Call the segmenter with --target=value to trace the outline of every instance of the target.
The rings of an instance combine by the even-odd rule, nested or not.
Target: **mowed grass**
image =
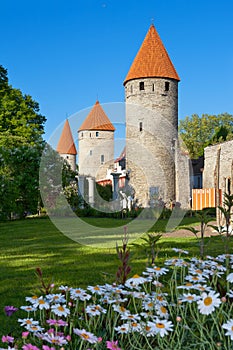
[[[116,271],[119,263],[114,246],[105,249],[82,245],[72,240],[60,232],[48,218],[41,219],[30,219],[19,221],[0,223],[0,296],[0,335],[8,333],[12,330],[13,324],[19,315],[14,315],[10,318],[6,319],[4,315],[3,309],[5,305],[13,305],[17,307],[25,304],[25,297],[38,293],[39,282],[35,274],[35,268],[40,267],[47,283],[52,282],[58,287],[62,284],[77,287],[81,287],[85,288],[89,285],[102,284],[106,282],[110,283],[114,281]],[[162,263],[164,259],[175,255],[171,248],[176,247],[189,250],[191,255],[198,256],[199,250],[196,238],[188,238],[163,238],[159,243],[159,263]],[[91,227],[95,226],[109,228],[121,226],[123,236],[123,227],[129,225],[129,220],[125,219],[106,219],[86,218],[85,220]],[[206,253],[213,255],[224,253],[224,243],[221,237],[213,237],[206,239]],[[143,254],[139,255],[132,249],[132,258],[130,262],[132,269],[131,275],[142,272],[146,266],[147,260]],[[168,220],[158,220],[151,230],[159,232],[164,231]],[[194,218],[184,218],[180,225],[187,225],[195,222],[197,220]],[[69,220],[65,219],[65,226],[69,229]],[[232,242],[230,242],[230,252],[232,252]]]

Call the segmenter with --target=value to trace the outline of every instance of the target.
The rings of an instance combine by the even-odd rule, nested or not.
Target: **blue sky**
[[[2,0],[1,5],[1,16],[0,27],[1,33],[0,62],[8,71],[10,84],[33,97],[40,105],[41,113],[46,116],[45,139],[48,140],[56,128],[68,118],[78,112],[93,105],[98,97],[100,103],[124,102],[123,81],[152,21],[156,28],[181,79],[179,86],[179,119],[198,113],[218,114],[224,112],[233,113],[233,92],[232,88],[233,76],[233,0],[227,0],[142,0],[63,0],[36,0]]]

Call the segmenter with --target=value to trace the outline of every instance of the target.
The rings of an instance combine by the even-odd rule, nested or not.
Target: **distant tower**
[[[78,131],[79,147],[79,174],[89,176],[95,177],[97,180],[101,178],[103,173],[106,175],[106,165],[110,162],[113,164],[114,162],[114,133],[115,129],[111,122],[105,113],[98,100],[96,102],[92,109]],[[101,168],[105,170],[101,172]]]
[[[57,146],[57,152],[59,153],[61,157],[65,159],[71,167],[71,168],[74,172],[76,169],[76,157],[77,153],[72,134],[68,120],[66,120],[63,129],[62,133]]]
[[[175,150],[177,137],[178,123],[178,87],[179,77],[157,32],[152,24],[138,52],[124,81],[125,91],[126,113],[126,151],[127,167],[129,171],[130,181],[135,190],[135,196],[141,206],[148,206],[157,196],[161,197],[165,201],[174,200],[176,195],[176,187]]]

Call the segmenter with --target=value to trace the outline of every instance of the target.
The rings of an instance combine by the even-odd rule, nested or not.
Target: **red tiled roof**
[[[77,153],[72,134],[68,120],[67,119],[64,125],[62,133],[57,146],[57,152],[60,154],[69,154],[76,155]]]
[[[80,126],[79,131],[86,130],[96,130],[111,131],[115,131],[115,128],[105,113],[98,100],[96,102],[92,109],[85,120],[84,121],[82,125]]]
[[[124,84],[125,85],[127,81],[138,78],[157,77],[169,78],[174,79],[179,81],[180,79],[174,67],[164,46],[154,26],[155,25],[151,25],[147,34],[135,58],[125,79]]]

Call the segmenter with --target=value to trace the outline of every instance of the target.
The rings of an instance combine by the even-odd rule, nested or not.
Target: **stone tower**
[[[57,146],[57,152],[59,153],[61,157],[65,159],[71,167],[71,168],[74,172],[76,169],[76,157],[77,153],[72,134],[68,120],[66,120],[63,128],[62,133]]]
[[[135,197],[138,201],[138,204],[145,207],[153,204],[159,196],[165,202],[176,199],[176,175],[175,152],[177,141],[178,119],[178,87],[179,77],[157,32],[152,24],[136,56],[124,81],[125,91],[126,113],[126,146],[127,168],[129,175],[131,184],[134,188],[135,192]]]
[[[78,131],[79,149],[79,174],[89,176],[95,177],[97,180],[106,175],[106,170],[110,164],[114,164],[114,133],[115,129],[111,122],[105,113],[98,100],[96,102],[92,109]]]

